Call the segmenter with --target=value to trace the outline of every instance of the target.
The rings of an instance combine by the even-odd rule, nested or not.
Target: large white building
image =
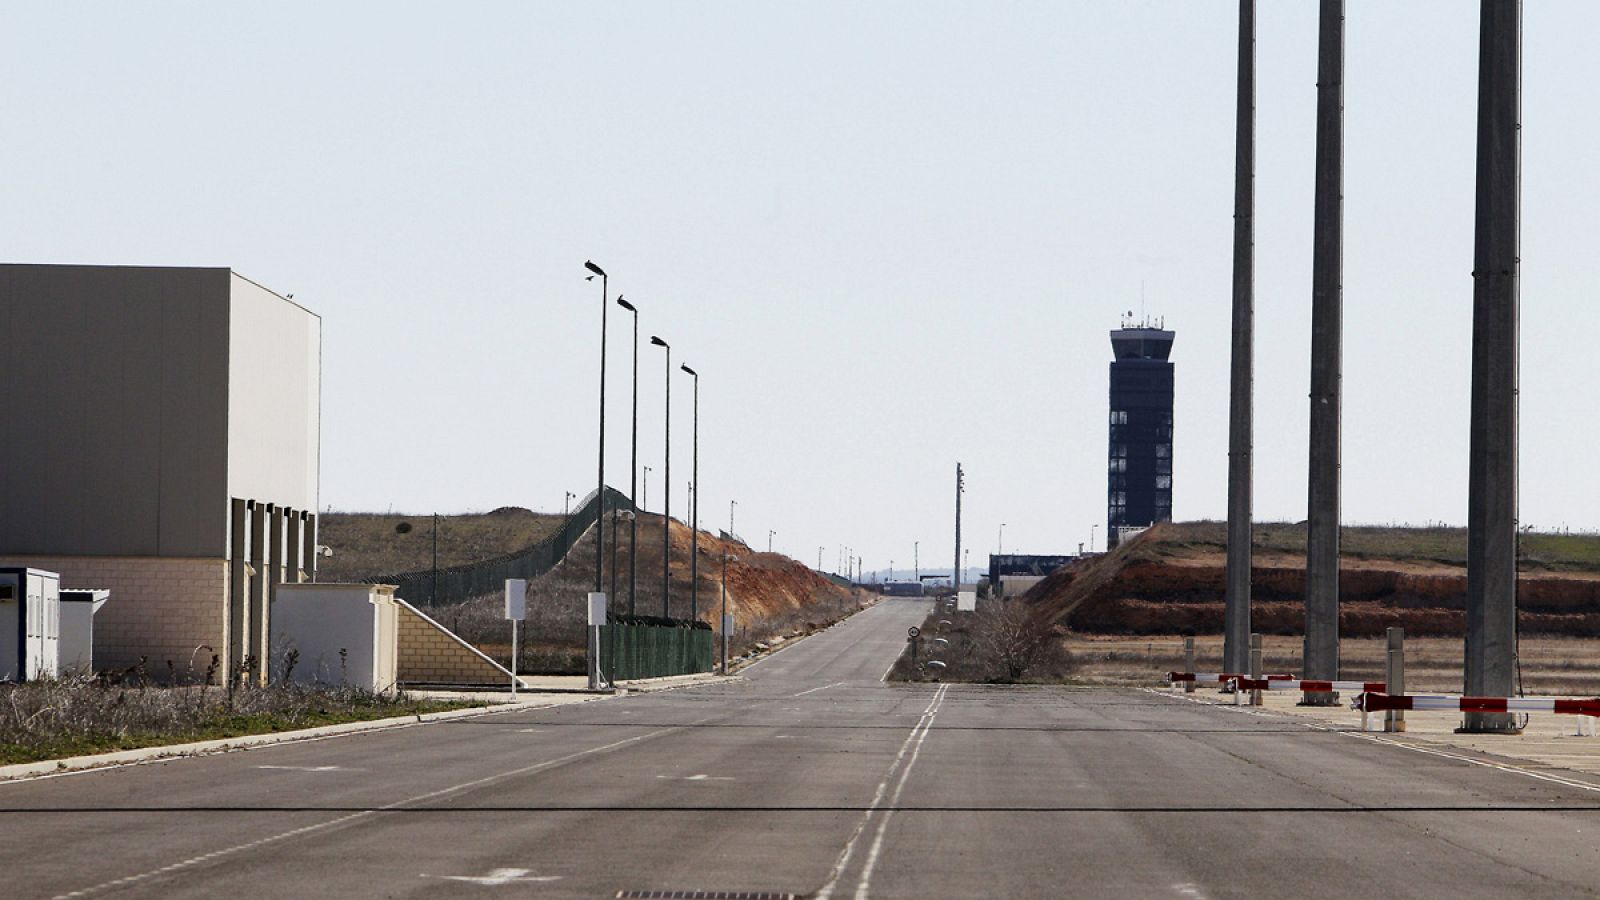
[[[59,571],[63,588],[109,588],[112,600],[95,620],[96,662],[101,669],[145,663],[160,678],[170,662],[182,673],[193,661],[202,670],[216,653],[229,671],[248,661],[259,677],[267,652],[272,584],[305,579],[314,566],[319,467],[320,317],[226,268],[175,268],[0,264],[0,405],[9,424],[0,440],[0,564]]]

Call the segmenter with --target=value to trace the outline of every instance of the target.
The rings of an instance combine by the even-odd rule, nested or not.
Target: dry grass
[[[433,521],[431,514],[420,515],[334,512],[323,515],[319,521],[319,541],[333,550],[333,556],[319,560],[319,581],[352,582],[371,577],[423,571],[432,567]],[[558,531],[566,521],[564,516],[537,513],[518,507],[506,507],[488,513],[439,516],[439,567],[444,568],[491,559],[531,547]]]
[[[1064,644],[1080,664],[1075,680],[1106,684],[1152,686],[1160,683],[1166,672],[1184,669],[1183,638],[1178,636],[1106,637],[1073,634]],[[1524,637],[1520,645],[1523,692],[1530,695],[1600,696],[1600,639],[1575,637]],[[1405,641],[1407,692],[1459,693],[1462,687],[1463,643],[1457,638],[1412,638]],[[1385,643],[1381,638],[1345,638],[1341,643],[1342,660],[1341,677],[1353,680],[1382,680]],[[1301,673],[1302,641],[1300,637],[1266,635],[1263,639],[1264,668],[1270,673]],[[1217,672],[1221,664],[1222,639],[1219,635],[1196,637],[1198,671]]]
[[[414,700],[403,695],[392,698],[350,688],[322,689],[293,685],[228,690],[217,687],[112,687],[86,677],[0,685],[0,765],[295,729],[421,713],[456,707],[464,704]]]
[[[932,612],[921,626],[914,662],[910,647],[903,651],[888,676],[895,680],[977,683],[1059,683],[1076,669],[1076,658],[1059,639],[1037,627],[1021,604],[985,600],[980,602],[977,612]]]

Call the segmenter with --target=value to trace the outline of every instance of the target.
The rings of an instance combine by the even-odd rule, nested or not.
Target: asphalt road
[[[733,682],[160,763],[0,785],[0,897],[617,896],[619,892],[720,891],[847,897],[1590,896],[1600,891],[1600,786],[1554,769],[1529,770],[1407,749],[1370,736],[1318,730],[1286,717],[1197,704],[1175,695],[1135,690],[883,684],[880,679],[927,606],[921,601],[891,600],[762,661]]]

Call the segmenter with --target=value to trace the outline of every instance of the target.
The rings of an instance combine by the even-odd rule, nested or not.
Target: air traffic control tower
[[[1121,328],[1109,332],[1115,359],[1110,365],[1107,547],[1116,547],[1122,538],[1158,522],[1172,520],[1172,474],[1174,365],[1169,360],[1175,333],[1148,319],[1138,322],[1125,316]]]

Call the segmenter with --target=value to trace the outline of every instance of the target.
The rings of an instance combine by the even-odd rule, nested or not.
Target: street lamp
[[[728,533],[730,540],[734,539],[734,515],[737,502],[736,500],[730,500],[730,513]]]
[[[695,621],[697,617],[698,573],[698,502],[701,493],[698,481],[698,372],[684,364],[679,368],[693,377],[693,448],[692,477],[693,489],[691,519],[691,603],[690,622]]]
[[[669,344],[657,336],[652,335],[651,344],[666,349],[666,395],[664,469],[664,480],[667,487],[664,493],[663,512],[663,618],[670,618],[670,428],[671,349]]]
[[[632,424],[630,468],[630,502],[636,510],[641,509],[638,491],[638,349],[638,334],[639,316],[636,307],[619,295],[616,302],[633,314]],[[630,513],[630,571],[628,609],[630,617],[636,614],[637,579],[638,574],[637,559],[637,516]]]
[[[768,554],[772,553],[773,549],[773,538],[776,534],[775,530],[769,530],[768,535]]]
[[[641,497],[640,509],[647,511],[648,502],[648,475],[653,469],[647,465],[642,466]]]
[[[570,491],[566,491],[564,501],[564,516],[570,516],[570,500],[576,498],[576,494]]]
[[[602,278],[602,311],[599,410],[599,434],[597,460],[597,490],[596,494],[597,510],[596,523],[597,541],[596,545],[597,555],[594,591],[599,592],[603,590],[604,537],[604,472],[605,440],[606,334],[608,303],[608,278],[603,269],[591,261],[585,261],[585,268]],[[585,279],[592,280],[593,274]]]
[[[1004,555],[1003,532],[1006,523],[1001,523],[999,527],[999,534],[997,542],[998,544],[998,555]]]
[[[920,542],[914,542],[914,579],[920,584],[920,569],[919,554]]]
[[[1095,540],[1095,531],[1098,527],[1097,524],[1091,524],[1091,539],[1089,543],[1090,554],[1094,552]]]

